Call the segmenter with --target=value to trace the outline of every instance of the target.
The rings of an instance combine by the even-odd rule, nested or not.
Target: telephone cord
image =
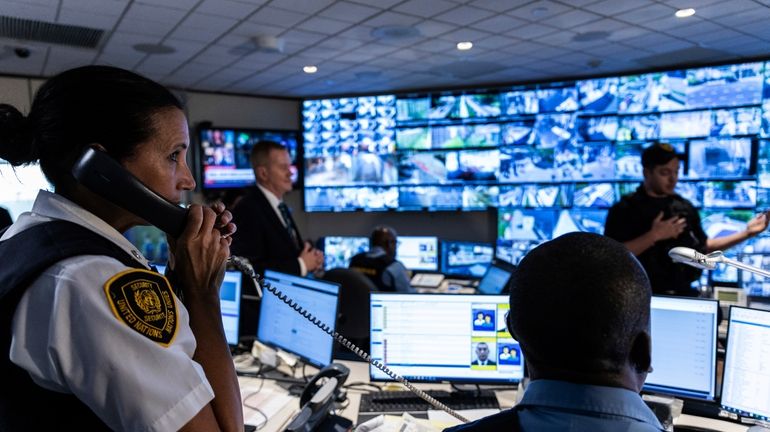
[[[423,391],[417,388],[404,378],[394,372],[379,361],[372,358],[368,353],[351,342],[346,338],[315,317],[278,289],[274,287],[266,281],[254,271],[250,263],[244,258],[235,256],[231,256],[229,261],[237,268],[248,276],[252,278],[259,293],[259,287],[263,287],[301,315],[317,327],[329,335],[339,343],[361,358],[377,368],[427,402],[431,405],[444,411],[466,424],[469,420]]]

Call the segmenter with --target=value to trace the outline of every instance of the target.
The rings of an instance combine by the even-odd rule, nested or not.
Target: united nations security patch
[[[104,288],[109,302],[115,316],[134,330],[155,342],[165,346],[170,345],[176,333],[178,320],[175,300],[167,279],[158,273],[140,269],[130,269],[116,275],[107,281]]]

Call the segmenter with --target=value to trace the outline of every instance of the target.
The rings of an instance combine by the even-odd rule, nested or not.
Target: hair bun
[[[32,143],[32,126],[30,120],[26,117],[15,107],[7,104],[0,104],[0,159],[3,159],[15,166],[33,162],[37,160],[36,153],[33,148]]]

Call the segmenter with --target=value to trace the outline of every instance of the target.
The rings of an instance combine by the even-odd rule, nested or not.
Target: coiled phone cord
[[[379,361],[372,358],[369,353],[358,347],[343,336],[315,317],[311,313],[300,306],[296,302],[264,280],[261,276],[256,273],[248,260],[242,257],[236,256],[231,256],[228,261],[234,266],[253,280],[260,298],[262,297],[261,286],[269,291],[290,307],[342,345],[358,356],[403,385],[412,392],[433,406],[446,412],[464,423],[470,422],[469,420],[423,391],[417,388],[404,378],[394,372]]]

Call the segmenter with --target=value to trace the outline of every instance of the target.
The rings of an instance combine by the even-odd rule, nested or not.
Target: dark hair
[[[645,272],[639,263],[621,243],[597,234],[577,232],[567,234],[538,246],[526,255],[513,275],[511,286],[509,323],[512,331],[520,343],[528,361],[536,365],[583,373],[608,372],[619,372],[630,352],[634,337],[641,331],[649,328],[651,288]]]
[[[50,182],[59,188],[73,181],[70,171],[75,160],[86,146],[95,143],[101,144],[112,157],[120,161],[132,155],[137,145],[149,139],[155,132],[153,115],[165,109],[172,108],[183,109],[181,102],[165,87],[149,79],[129,71],[109,66],[85,66],[63,72],[51,78],[42,85],[35,95],[29,115],[25,118],[14,106],[0,104],[0,157],[15,166],[33,163],[39,160],[42,170]]]
[[[656,166],[668,164],[673,159],[682,159],[682,157],[677,153],[672,145],[664,142],[655,142],[644,150],[642,153],[641,158],[643,168],[653,168]]]
[[[286,147],[276,142],[264,140],[258,142],[252,147],[250,155],[250,162],[253,168],[260,166],[265,166],[269,164],[269,155],[272,150],[287,150]]]

